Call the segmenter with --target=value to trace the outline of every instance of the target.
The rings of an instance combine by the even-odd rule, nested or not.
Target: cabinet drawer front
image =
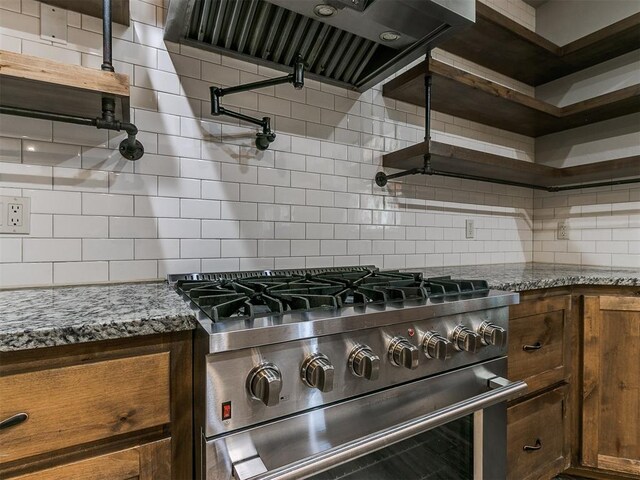
[[[508,478],[522,480],[526,479],[549,478],[564,469],[564,458],[563,454],[564,436],[563,420],[564,416],[564,394],[561,389],[556,389],[522,403],[509,408],[507,412],[507,432]]]
[[[511,319],[509,325],[510,337],[509,341],[508,372],[509,380],[525,380],[529,384],[530,392],[552,384],[562,379],[564,375],[563,358],[564,310],[551,312]],[[545,378],[533,379],[532,377],[545,374]]]
[[[117,359],[88,364],[10,375],[0,378],[0,420],[24,411],[30,417],[24,422],[0,431],[0,463],[9,462],[34,455],[169,423],[170,419],[169,374],[170,363],[169,352]]]
[[[127,480],[140,477],[140,456],[139,451],[135,448],[130,449],[75,462],[13,478],[12,480],[104,480]]]

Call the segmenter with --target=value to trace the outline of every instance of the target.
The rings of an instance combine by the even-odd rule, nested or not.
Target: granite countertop
[[[491,289],[504,290],[521,292],[531,290],[578,285],[619,286],[640,286],[640,270],[636,269],[538,263],[517,263],[513,264],[479,265],[417,269],[409,269],[405,271],[419,271],[424,273],[425,277],[431,277],[449,275],[454,278],[477,279],[486,279]]]
[[[4,352],[120,338],[194,329],[197,323],[194,313],[173,289],[164,282],[154,282],[8,290],[0,290],[0,352]],[[612,268],[534,263],[483,265],[413,269],[405,270],[423,272],[426,277],[449,275],[455,278],[486,279],[492,289],[523,292],[529,290],[577,285],[640,286],[640,271],[636,269]]]
[[[164,282],[139,283],[4,290],[0,291],[0,352],[46,347],[193,329],[197,326],[194,313],[176,292]]]

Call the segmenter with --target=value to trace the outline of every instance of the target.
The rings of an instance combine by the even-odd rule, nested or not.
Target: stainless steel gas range
[[[196,470],[198,479],[364,479],[371,480],[456,479],[500,480],[506,477],[506,401],[524,393],[527,384],[506,381],[508,305],[518,302],[518,294],[490,290],[482,280],[423,279],[421,275],[359,266],[323,269],[170,275],[169,281],[197,311],[199,322],[194,350],[194,392],[196,439]]]

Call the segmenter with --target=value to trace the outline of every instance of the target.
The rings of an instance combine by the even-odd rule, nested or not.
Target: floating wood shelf
[[[499,181],[523,183],[543,187],[554,187],[640,176],[640,156],[622,158],[573,167],[557,168],[519,160],[462,147],[430,141],[431,165],[434,170],[456,174],[491,178]],[[405,170],[423,166],[423,156],[428,151],[426,141],[404,149],[383,155],[383,167]]]
[[[129,80],[127,75],[57,62],[46,59],[4,51],[0,51],[0,105],[42,111],[51,113],[91,118],[101,117],[102,111],[102,97],[112,97],[116,99],[116,119],[129,123]]]
[[[438,61],[431,59],[429,65],[433,83],[431,105],[433,110],[532,137],[536,137],[573,128],[640,111],[640,85],[635,85],[564,107],[555,106],[456,68]],[[382,93],[386,97],[421,106],[425,105],[424,75],[427,70],[425,61],[385,84]]]
[[[476,23],[439,45],[442,49],[512,78],[533,86],[543,84],[637,49],[640,43],[640,12],[561,47],[546,39],[484,4],[476,1]]]
[[[103,18],[102,9],[103,11],[103,0],[44,0],[44,3],[83,14],[99,18]],[[129,0],[111,0],[112,18],[113,22],[128,26],[130,25]]]

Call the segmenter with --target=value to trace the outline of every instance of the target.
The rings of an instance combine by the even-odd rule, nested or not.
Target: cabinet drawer
[[[521,480],[546,479],[563,470],[565,461],[563,452],[564,440],[564,393],[562,387],[508,408],[507,413],[507,461],[508,479]]]
[[[65,464],[12,478],[10,480],[125,480],[169,480],[171,475],[170,461],[171,453],[171,443],[170,438],[146,444],[136,447]]]
[[[0,463],[12,462],[19,459],[168,423],[170,419],[169,373],[170,363],[169,352],[116,359],[87,364],[9,375],[0,378],[0,420],[22,412],[28,413],[28,420],[0,431]]]
[[[512,380],[524,380],[529,384],[529,393],[558,382],[564,378],[564,326],[565,310],[559,310],[534,315],[511,319],[509,323],[509,330],[510,334],[508,360],[508,377]]]

